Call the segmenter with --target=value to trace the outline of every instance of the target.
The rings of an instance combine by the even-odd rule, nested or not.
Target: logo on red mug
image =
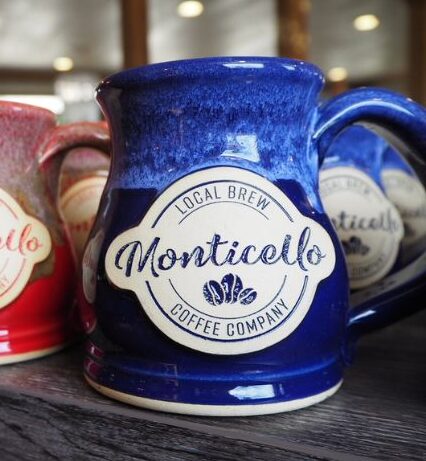
[[[27,284],[32,272],[34,265],[46,259],[50,253],[52,244],[50,235],[46,227],[38,220],[26,214],[17,202],[5,191],[0,188],[0,309],[4,308],[17,298]]]

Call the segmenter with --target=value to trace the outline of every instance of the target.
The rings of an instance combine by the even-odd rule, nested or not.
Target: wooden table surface
[[[82,348],[78,346],[45,359],[0,368],[0,461],[51,460],[189,460],[360,460],[364,459],[409,460],[426,460],[426,311],[363,339],[359,344],[356,362],[346,373],[344,385],[335,396],[316,406],[290,413],[257,417],[223,418],[190,417],[147,411],[120,404],[99,395],[86,385],[81,376]]]

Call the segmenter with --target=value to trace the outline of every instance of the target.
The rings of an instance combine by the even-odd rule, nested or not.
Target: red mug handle
[[[110,135],[106,122],[79,122],[55,127],[46,137],[46,139],[41,148],[38,157],[38,164],[44,178],[48,194],[52,200],[53,209],[58,210],[59,179],[62,164],[65,159],[67,154],[71,149],[79,147],[90,147],[96,149],[110,157]],[[81,329],[80,320],[74,317],[78,312],[72,308],[71,315],[71,321],[78,332]],[[75,263],[77,266],[77,257],[74,251],[72,250]],[[59,216],[60,223],[63,223],[63,217]],[[69,241],[70,236],[65,229]]]
[[[46,186],[48,199],[50,197],[52,204],[52,209],[57,210],[59,223],[63,225],[64,221],[58,206],[59,184],[60,175],[62,164],[70,150],[79,147],[88,147],[96,149],[110,157],[110,136],[107,124],[106,122],[78,122],[65,125],[58,126],[48,133],[38,155],[38,164]],[[76,266],[78,265],[78,259],[71,241],[71,237],[69,233],[68,228],[64,225],[64,231],[71,246],[73,256]]]
[[[110,155],[110,137],[108,127],[106,122],[78,122],[65,125],[58,126],[51,131],[42,145],[38,158],[39,167],[41,172],[44,173],[46,182],[51,193],[56,201],[58,190],[60,169],[67,153],[72,149],[78,147],[91,147],[99,150],[108,156]]]

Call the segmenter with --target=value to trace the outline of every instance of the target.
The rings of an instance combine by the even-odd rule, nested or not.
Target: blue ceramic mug
[[[112,166],[83,262],[83,295],[90,333],[84,372],[89,383],[103,394],[132,404],[163,411],[208,415],[253,415],[292,410],[319,402],[334,393],[341,384],[348,347],[361,332],[383,324],[401,313],[393,287],[380,287],[374,298],[378,307],[363,298],[348,318],[349,286],[343,251],[319,197],[318,172],[328,145],[342,129],[357,121],[366,120],[387,127],[420,152],[426,152],[426,111],[404,97],[379,89],[352,91],[319,108],[318,99],[325,79],[317,67],[300,61],[271,58],[213,58],[158,64],[121,72],[102,81],[96,94],[112,130]],[[410,279],[410,294],[423,288],[423,278]]]

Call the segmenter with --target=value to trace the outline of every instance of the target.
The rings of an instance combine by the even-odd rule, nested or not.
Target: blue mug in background
[[[320,172],[320,193],[325,210],[332,221],[345,251],[351,288],[356,289],[364,288],[378,281],[399,267],[400,244],[404,236],[404,226],[399,212],[387,195],[382,184],[383,155],[388,145],[381,137],[361,126],[352,126],[339,135],[328,150]]]
[[[341,131],[357,121],[367,121],[389,129],[416,152],[426,152],[426,110],[406,98],[384,90],[365,89],[349,92],[320,107],[318,100],[325,78],[314,65],[299,61],[273,58],[233,58],[225,57],[163,63],[120,72],[101,82],[96,95],[111,127],[113,148],[111,168],[96,221],[84,254],[82,296],[90,333],[84,371],[88,383],[107,396],[135,405],[170,412],[224,416],[263,414],[292,410],[316,403],[333,394],[340,387],[351,346],[360,334],[422,307],[402,310],[399,301],[424,289],[424,277],[416,274],[403,282],[379,287],[349,312],[349,283],[343,251],[329,217],[325,214],[319,193],[318,172],[330,144]]]
[[[334,225],[345,251],[351,288],[356,289],[367,287],[389,274],[399,270],[422,254],[426,248],[426,192],[414,170],[404,158],[379,135],[361,126],[352,126],[339,135],[328,150],[320,172],[320,194],[326,211]]]

